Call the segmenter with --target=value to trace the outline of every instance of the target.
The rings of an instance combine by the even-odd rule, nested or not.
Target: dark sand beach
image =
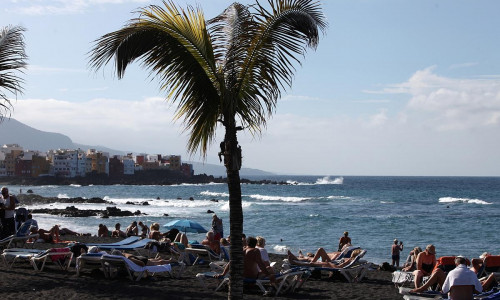
[[[227,292],[214,292],[201,286],[195,276],[199,272],[209,271],[208,265],[188,266],[180,279],[173,279],[166,276],[160,276],[153,280],[147,278],[137,282],[133,282],[123,275],[113,279],[106,279],[100,270],[86,270],[78,278],[73,264],[68,271],[63,271],[54,265],[50,264],[41,272],[37,272],[26,262],[15,263],[13,268],[9,269],[2,263],[0,267],[0,282],[2,298],[7,299],[138,299],[227,299]],[[325,272],[321,279],[309,279],[301,289],[292,294],[280,295],[274,299],[402,299],[391,282],[391,272],[371,270],[361,282],[355,283],[350,283],[337,279],[329,279]],[[64,236],[65,239],[83,242],[115,242],[117,239],[107,238]],[[261,299],[263,295],[256,290],[251,289],[245,293],[245,299]],[[55,244],[37,243],[34,248],[43,249],[54,247],[63,247],[65,244]],[[277,262],[277,266],[281,266],[283,255],[270,254],[271,260]]]

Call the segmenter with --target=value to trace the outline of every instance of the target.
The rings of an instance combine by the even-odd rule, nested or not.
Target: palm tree
[[[22,93],[22,86],[23,80],[16,75],[15,71],[18,71],[26,67],[26,62],[27,56],[25,53],[25,47],[23,34],[24,28],[19,26],[8,26],[0,29],[0,121],[3,119],[4,115],[8,113],[12,105],[11,101],[7,98],[7,94],[3,90],[17,95],[17,93]]]
[[[315,48],[319,41],[319,31],[325,29],[327,25],[319,3],[313,0],[268,0],[270,8],[266,9],[258,2],[250,7],[235,2],[221,14],[206,22],[200,8],[179,9],[172,1],[163,1],[163,7],[152,5],[139,10],[139,17],[132,19],[121,29],[104,35],[98,39],[90,53],[90,68],[97,70],[114,59],[118,79],[122,78],[128,65],[137,59],[150,71],[150,76],[159,78],[161,90],[169,92],[168,99],[177,104],[176,119],[183,118],[185,127],[190,133],[187,148],[192,153],[199,151],[205,158],[209,145],[215,141],[216,128],[221,124],[225,130],[224,140],[220,145],[227,173],[230,207],[230,218],[231,258],[229,298],[241,298],[243,287],[242,279],[243,261],[242,243],[243,217],[239,171],[242,163],[241,148],[238,144],[237,131],[244,129],[258,135],[274,111],[282,90],[291,85],[296,63],[301,63],[297,57],[304,55],[307,47]]]

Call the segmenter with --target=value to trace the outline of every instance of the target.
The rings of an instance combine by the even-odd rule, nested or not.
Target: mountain
[[[34,150],[47,151],[51,149],[70,149],[75,148],[73,142],[69,137],[59,133],[55,133],[38,130],[11,118],[9,119],[5,118],[0,124],[0,144],[18,144],[25,149]]]
[[[99,151],[107,152],[111,155],[123,155],[127,152],[113,149],[102,146],[98,146],[86,145],[75,143],[67,136],[59,133],[47,132],[39,130],[24,124],[12,118],[8,119],[6,118],[0,124],[0,146],[4,144],[18,144],[25,149],[32,150],[37,150],[45,152],[52,149],[95,149]],[[221,176],[225,178],[226,174],[224,165],[206,164],[199,162],[187,162],[192,164],[196,174],[203,174],[212,175],[217,177]],[[266,172],[261,170],[248,168],[242,168],[240,172],[241,176],[273,175],[273,173]]]

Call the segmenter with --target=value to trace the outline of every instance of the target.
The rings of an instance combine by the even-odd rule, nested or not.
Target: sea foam
[[[344,178],[342,177],[338,177],[333,179],[333,180],[329,177],[331,176],[327,176],[319,179],[317,179],[316,184],[336,184],[340,185],[343,184]]]
[[[275,196],[263,195],[257,194],[253,194],[255,195],[250,195],[249,197],[254,199],[266,201],[274,201],[293,202],[300,202],[308,200],[312,199],[311,198],[303,197],[295,197]]]
[[[439,198],[439,202],[442,203],[467,203],[484,205],[488,205],[493,204],[483,200],[477,199],[462,198],[446,197],[441,197],[443,198]]]

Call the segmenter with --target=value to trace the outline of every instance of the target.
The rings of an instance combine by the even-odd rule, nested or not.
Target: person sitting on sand
[[[414,277],[415,288],[417,288],[421,285],[423,277],[431,275],[436,264],[435,249],[435,245],[429,244],[424,251],[418,254],[416,261],[416,269],[413,273],[415,278]]]
[[[159,223],[153,223],[150,228],[150,231],[148,235],[148,238],[153,239],[159,241],[162,237],[162,235],[160,231],[159,232],[160,227]]]
[[[149,228],[141,221],[137,224],[139,225],[138,228],[140,228],[141,232],[140,236],[143,238],[147,237],[149,232]]]
[[[134,221],[127,227],[125,232],[128,237],[133,236],[138,236],[138,230],[137,223],[138,222]]]
[[[131,261],[139,266],[143,267],[146,266],[152,266],[169,264],[173,261],[169,260],[167,260],[160,258],[148,258],[144,256],[136,256],[128,253],[122,252],[116,249],[111,252],[111,255],[123,256],[127,258]]]
[[[348,237],[348,233],[346,230],[344,233],[344,236],[339,239],[338,251],[342,251],[343,247],[347,244],[352,244],[351,239],[352,238]]]
[[[116,223],[115,225],[115,229],[112,233],[111,236],[114,237],[119,237],[123,238],[127,237],[126,233],[125,232],[121,230],[121,225],[120,223]]]
[[[109,237],[110,235],[109,236],[109,231],[106,225],[102,224],[99,224],[98,227],[98,235],[96,236],[101,237]]]
[[[416,259],[419,253],[422,252],[421,248],[419,247],[415,247],[411,252],[410,250],[409,256],[402,270],[403,271],[407,272],[414,271],[416,268]]]
[[[207,246],[213,251],[217,254],[221,253],[220,252],[220,241],[215,239],[214,236],[214,232],[210,231],[208,233],[207,231],[206,238],[200,243],[203,245]]]
[[[267,250],[265,249],[266,241],[263,237],[259,236],[256,237],[257,242],[256,249],[258,249],[260,251],[262,260],[266,265],[268,269],[269,272],[274,273],[275,273],[274,269],[271,267],[270,262],[269,256]]]

